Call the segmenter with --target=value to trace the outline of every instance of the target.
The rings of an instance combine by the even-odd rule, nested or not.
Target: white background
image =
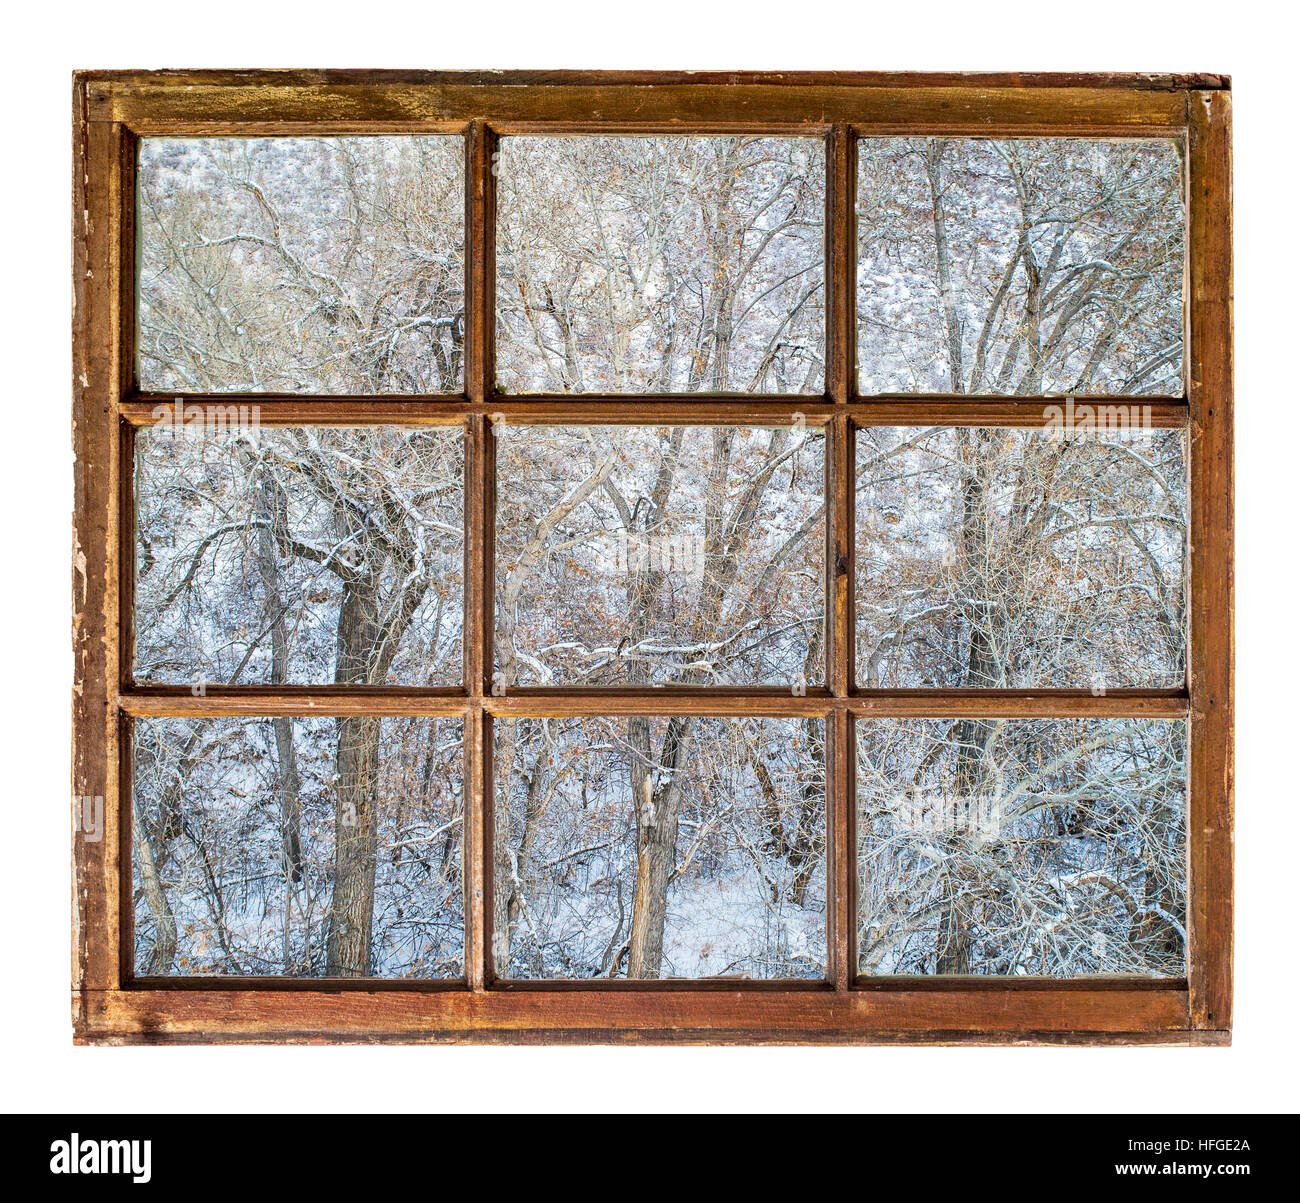
[[[1,1107],[4,1111],[259,1110],[620,1110],[1296,1110],[1299,739],[1285,700],[1300,688],[1292,624],[1300,587],[1294,564],[1300,429],[1279,419],[1296,412],[1297,272],[1295,29],[1282,4],[1050,0],[802,4],[653,0],[641,14],[630,0],[384,4],[317,0],[280,7],[266,0],[15,6],[6,22],[0,293],[4,355],[3,545],[0,843]],[[69,1014],[70,507],[70,73],[74,68],[285,67],[1001,70],[1215,72],[1233,75],[1236,174],[1237,488],[1237,920],[1235,1045],[1229,1049],[945,1049],[73,1048]]]

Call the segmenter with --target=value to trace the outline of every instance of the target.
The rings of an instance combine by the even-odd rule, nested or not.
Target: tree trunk
[[[287,499],[269,473],[263,473],[258,488],[256,512],[260,522],[258,528],[258,566],[263,585],[272,646],[270,685],[284,685],[288,677],[288,645],[285,618],[286,603],[283,597],[276,540],[283,540],[288,534]],[[292,897],[292,884],[302,880],[300,783],[293,734],[293,718],[277,715],[272,721],[277,751],[277,786],[282,834],[281,864],[285,875],[287,900]],[[289,923],[286,915],[286,941]],[[286,956],[285,972],[290,969]]]
[[[826,780],[825,767],[825,741],[819,736],[817,719],[804,720],[805,736],[812,754],[813,768],[803,787],[798,822],[794,838],[789,844],[787,859],[794,871],[791,889],[791,901],[801,908],[806,904],[807,893],[817,866],[821,863],[825,837],[815,838],[813,833],[819,830],[819,822],[825,815],[826,792],[822,783]]]
[[[338,718],[334,773],[335,793],[336,866],[327,940],[327,975],[345,977],[371,975],[371,948],[376,860],[378,751],[381,723],[377,717]],[[375,622],[382,609],[377,589],[368,581],[347,583],[341,603],[337,640],[336,681],[353,684],[369,683],[376,672],[387,668],[373,663],[375,649],[387,635],[389,646],[396,647],[397,637]]]
[[[692,718],[681,716],[669,719],[661,753],[654,755],[650,720],[641,716],[628,719],[633,810],[637,829],[637,877],[629,945],[628,978],[657,978],[661,975],[668,888],[674,873],[681,792],[680,785],[693,726]],[[751,480],[728,514],[726,480],[734,443],[734,430],[719,427],[713,431],[713,456],[706,487],[704,533],[705,555],[704,582],[694,620],[694,636],[702,641],[712,637],[720,622],[724,601],[734,582],[739,562],[735,542],[744,539],[772,473],[770,469]],[[634,645],[651,631],[654,610],[663,585],[663,574],[647,565],[637,572],[628,590],[629,641]],[[675,473],[666,457],[652,492],[647,524],[665,512]],[[768,446],[768,462],[773,464],[790,435],[784,428],[773,431]],[[681,427],[675,429],[671,460],[675,465],[681,446]],[[693,684],[703,679],[697,669],[683,672],[682,684]],[[628,679],[638,683],[638,671],[632,670]]]
[[[937,269],[949,364],[950,388],[955,393],[965,392],[962,337],[951,273],[951,257],[947,233],[941,172],[942,157],[947,144],[945,140],[932,139],[927,142],[924,161],[932,202],[932,217],[936,247]]]
[[[655,979],[661,975],[668,889],[675,867],[680,802],[679,773],[684,771],[686,751],[692,727],[692,718],[680,716],[669,719],[661,756],[654,757],[649,719],[639,716],[628,719],[629,741],[633,749],[631,776],[637,833],[637,878],[633,901],[627,977],[635,979]],[[663,765],[662,777],[653,771],[651,765]]]
[[[656,979],[661,975],[668,887],[675,865],[678,822],[675,805],[656,819],[638,823],[637,840],[637,871],[629,946],[628,977],[634,979]]]
[[[339,718],[335,764],[336,868],[327,942],[327,975],[333,977],[369,976],[372,971],[371,947],[376,863],[376,796],[380,718],[370,716]]]
[[[155,942],[143,971],[150,976],[170,973],[176,955],[178,939],[176,920],[160,879],[151,839],[137,800],[133,799],[133,843],[141,885],[155,929]]]
[[[963,468],[962,523],[958,553],[962,596],[975,600],[965,608],[971,634],[964,685],[986,687],[1004,684],[1004,670],[998,651],[1000,640],[995,629],[999,612],[988,603],[996,583],[989,578],[995,562],[994,533],[989,496],[987,438],[981,431],[963,430],[957,433],[960,462]],[[959,848],[974,832],[958,829],[946,837],[951,853],[944,882],[947,895],[940,915],[935,968],[937,974],[968,974],[971,969],[971,942],[969,900],[962,898],[964,878]],[[984,750],[994,731],[989,722],[968,719],[957,725],[957,761],[953,788],[958,799],[979,799],[985,789]]]

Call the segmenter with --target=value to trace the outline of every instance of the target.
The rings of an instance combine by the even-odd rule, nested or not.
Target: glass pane
[[[862,394],[904,392],[1031,394],[1056,392],[1182,395],[1184,208],[1179,149],[1174,141],[1156,140],[867,138],[858,143],[858,383]]]
[[[825,165],[823,143],[806,137],[516,137],[503,139],[499,159],[498,240],[498,384],[507,392],[678,392],[821,393],[825,347],[823,310]]]
[[[198,691],[210,684],[356,684],[447,685],[461,681],[463,606],[463,440],[460,428],[268,428],[178,424],[166,420],[137,434],[136,679],[190,685]]]
[[[1167,976],[1184,975],[1186,908],[1185,723],[1142,720],[880,720],[858,722],[859,969],[862,974],[961,974],[1075,976],[1116,973]]]
[[[822,719],[588,718],[502,720],[496,726],[496,786],[494,950],[498,974],[513,978],[821,978],[825,968],[825,773]]]
[[[787,686],[796,692],[823,679],[824,515],[824,435],[806,427],[498,427],[497,602],[497,686],[662,684]]]
[[[1185,562],[1187,491],[1182,431],[1116,429],[1066,435],[1038,430],[865,428],[857,431],[857,679],[863,687],[1086,687],[1099,694],[1119,687],[1181,687],[1185,668]]]
[[[299,977],[453,978],[463,976],[463,916],[461,850],[463,803],[462,722],[451,719],[280,718],[140,719],[134,722],[133,820],[135,971],[141,975],[285,975]]]
[[[444,393],[461,391],[464,329],[464,209],[463,144],[459,136],[321,138],[146,138],[140,144],[138,183],[139,242],[139,371],[142,387],[152,390],[387,393]]]

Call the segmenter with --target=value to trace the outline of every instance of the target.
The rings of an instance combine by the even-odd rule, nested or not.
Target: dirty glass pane
[[[259,428],[253,411],[234,415],[244,426],[166,419],[136,434],[136,679],[191,686],[197,693],[210,685],[288,684],[449,685],[462,677],[463,575],[463,440],[460,428]]]
[[[328,138],[145,138],[140,145],[138,180],[139,248],[139,376],[144,389],[210,392],[249,391],[305,393],[448,393],[462,388],[464,325],[464,213],[463,140],[453,136]]]
[[[134,725],[132,841],[135,972],[140,975],[450,978],[463,976],[462,831],[463,800],[462,723],[451,719],[278,717],[274,718],[138,719]]]
[[[879,138],[858,142],[858,362],[861,393],[1100,393],[1182,395],[1184,206],[1180,150],[1173,140]]]
[[[498,163],[497,381],[507,392],[686,392],[821,393],[824,367],[824,151],[822,141],[807,137],[510,137],[502,140]]]
[[[1186,724],[1180,720],[882,720],[858,721],[858,956],[862,974],[964,974],[1069,977],[1098,974],[1184,975],[1186,922]]]
[[[1111,687],[1178,688],[1185,674],[1187,495],[1183,432],[1138,426],[1085,432],[975,428],[865,428],[857,431],[857,680],[863,687],[1087,688],[1100,695]]]
[[[825,974],[825,776],[823,720],[615,717],[504,720],[497,724],[495,755],[496,785],[494,952],[498,974],[514,978],[820,978]]]
[[[542,427],[497,425],[496,687],[502,691],[520,685],[778,685],[798,692],[824,679],[823,612],[825,551],[824,434],[801,424],[768,428],[666,426]]]

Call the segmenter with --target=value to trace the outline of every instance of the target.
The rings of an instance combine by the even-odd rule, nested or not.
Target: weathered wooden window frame
[[[74,1034],[96,1043],[311,1040],[803,1043],[967,1042],[1226,1043],[1230,1038],[1232,993],[1233,549],[1230,85],[1222,76],[341,72],[260,72],[79,72],[74,79],[74,230],[73,437],[75,451],[73,797],[103,797],[106,831],[98,843],[74,835]],[[977,690],[871,691],[854,687],[853,430],[870,424],[1041,426],[1045,398],[858,395],[855,352],[854,139],[867,134],[1158,136],[1177,138],[1185,150],[1188,230],[1183,396],[1151,405],[1153,423],[1187,430],[1190,492],[1189,674],[1176,690]],[[459,424],[466,434],[465,685],[454,689],[217,687],[196,698],[184,687],[137,687],[131,680],[133,431],[155,420],[155,405],[180,401],[187,405],[259,404],[263,423]],[[500,715],[680,714],[822,716],[828,724],[828,976],[813,983],[701,981],[518,984],[494,980],[489,952],[491,859],[483,854],[492,816],[491,721]],[[491,422],[788,422],[797,410],[827,432],[828,685],[798,698],[781,689],[522,689],[491,696],[494,474]],[[452,983],[133,978],[131,953],[130,722],[142,715],[452,715],[466,720],[466,980]],[[494,148],[500,134],[521,133],[796,133],[821,135],[827,144],[826,269],[828,344],[825,394],[820,397],[643,396],[505,397],[493,392]],[[857,717],[1187,717],[1190,721],[1188,978],[1184,979],[859,978],[855,976],[853,726]],[[466,360],[464,393],[452,396],[146,395],[135,380],[135,162],[141,136],[414,133],[464,134],[466,162]]]

